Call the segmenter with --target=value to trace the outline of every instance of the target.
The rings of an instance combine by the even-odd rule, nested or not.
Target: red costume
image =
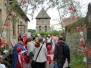
[[[17,54],[18,58],[18,61],[16,63],[16,68],[23,68],[24,60],[24,58],[22,52],[22,48],[21,47],[17,47],[17,50],[16,48],[18,55]]]
[[[48,55],[47,56],[47,60],[49,63],[50,65],[51,61],[52,61],[50,56],[51,52],[51,45],[47,45],[47,51]]]

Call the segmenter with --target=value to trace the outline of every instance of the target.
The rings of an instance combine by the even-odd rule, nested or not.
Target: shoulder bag
[[[39,54],[41,50],[43,45],[42,45],[39,50],[35,60],[32,60],[31,65],[32,68],[36,68],[36,61]]]

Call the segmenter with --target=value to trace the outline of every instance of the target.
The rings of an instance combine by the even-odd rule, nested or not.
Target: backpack
[[[63,53],[64,51],[64,55],[67,59],[69,56],[69,49],[68,45],[64,42],[64,47],[63,51],[64,49]]]

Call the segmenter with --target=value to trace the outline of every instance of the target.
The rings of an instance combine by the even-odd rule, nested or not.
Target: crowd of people
[[[63,37],[64,36],[55,36],[51,35],[53,36],[48,35],[48,37],[41,37],[43,36],[35,37],[27,38],[26,42],[25,43],[25,45],[23,45],[24,42],[22,40],[18,40],[18,43],[14,45],[12,52],[12,55],[11,68],[47,68],[47,64],[49,64],[49,66],[52,62],[57,65],[58,68],[64,68],[62,67],[67,68],[69,68],[70,58],[70,50]],[[67,63],[65,66],[65,62]]]

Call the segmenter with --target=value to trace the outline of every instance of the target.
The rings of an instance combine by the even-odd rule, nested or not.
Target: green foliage
[[[38,32],[32,33],[32,36],[37,36],[37,34],[40,34],[42,36],[48,36],[49,33],[50,35],[53,34],[53,35],[62,34],[63,31],[58,31],[54,30],[54,31],[47,32],[41,31],[43,32]]]
[[[76,31],[76,27],[81,26],[82,27],[86,22],[86,18],[84,17],[85,18],[80,18],[75,22],[67,26],[66,27],[66,31],[71,32],[75,32]]]
[[[28,29],[28,33],[29,32],[33,33],[37,31],[33,29]]]
[[[80,67],[81,66],[86,66],[86,64],[83,60],[83,56],[81,55],[79,55],[75,52],[71,51],[70,56],[71,54],[71,63],[70,64],[71,68],[78,66]]]

